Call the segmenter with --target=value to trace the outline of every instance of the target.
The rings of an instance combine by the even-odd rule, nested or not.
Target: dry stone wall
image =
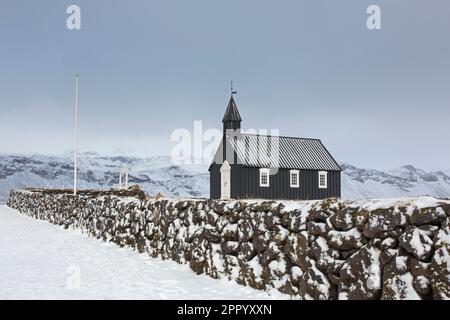
[[[188,264],[196,274],[206,274],[214,278],[226,278],[257,289],[275,288],[295,298],[306,299],[450,299],[450,201],[426,197],[371,201],[350,201],[331,199],[319,201],[286,202],[262,201],[222,201],[177,199],[141,200],[110,195],[100,196],[57,194],[26,190],[11,192],[8,205],[24,214],[68,228],[80,229],[92,236],[124,246],[132,247],[141,253]]]

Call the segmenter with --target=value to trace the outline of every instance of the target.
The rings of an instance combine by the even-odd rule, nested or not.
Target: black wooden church
[[[249,198],[268,199],[293,199],[297,200],[320,199],[341,196],[341,169],[319,139],[300,138],[249,134],[241,133],[241,118],[232,94],[223,119],[223,138],[213,160],[209,168],[210,176],[210,199],[245,199]]]

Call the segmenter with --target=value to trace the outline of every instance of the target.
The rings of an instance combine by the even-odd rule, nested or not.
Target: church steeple
[[[227,161],[230,164],[235,164],[237,160],[237,155],[235,151],[231,146],[230,139],[236,140],[238,135],[240,135],[241,123],[242,120],[233,97],[234,92],[232,89],[232,93],[226,110],[224,116],[222,120],[223,124],[223,143],[222,141],[223,150],[222,159]],[[232,151],[232,153],[229,152]]]
[[[237,130],[241,128],[241,122],[242,120],[240,115],[233,97],[233,95],[232,94],[223,118],[222,120],[223,124],[224,132],[224,134],[227,129],[230,129]]]

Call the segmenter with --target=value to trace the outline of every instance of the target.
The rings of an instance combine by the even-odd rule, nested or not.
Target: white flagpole
[[[78,86],[79,76],[78,73],[75,77],[76,86],[75,109],[75,140],[74,161],[74,195],[78,194],[77,193],[77,163],[78,143]]]

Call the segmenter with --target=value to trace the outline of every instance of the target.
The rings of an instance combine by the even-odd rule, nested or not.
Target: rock
[[[197,274],[201,274],[204,272],[205,262],[205,257],[203,251],[198,248],[196,248],[196,249],[192,251],[192,255],[190,261],[190,268]]]
[[[431,264],[431,286],[433,291],[433,295],[434,299],[441,300],[450,300],[450,252],[449,245],[447,242],[447,246],[443,246],[436,250],[433,257]]]
[[[270,244],[265,251],[261,254],[259,258],[260,264],[264,267],[266,267],[269,263],[277,258],[279,251],[279,250],[275,244],[274,243],[270,243]]]
[[[413,258],[410,259],[411,263],[411,267],[410,265],[411,272],[414,277],[418,277],[422,276],[428,279],[431,277],[431,263],[426,263]]]
[[[419,209],[414,210],[411,216],[411,223],[416,226],[428,224],[440,224],[446,216],[445,212],[443,208],[439,207],[437,208],[433,207],[431,208],[423,208],[419,210]]]
[[[295,291],[294,292],[294,287],[290,281],[288,280],[286,280],[282,286],[278,288],[279,291],[285,294],[287,294],[291,296],[294,295]]]
[[[369,300],[379,299],[381,292],[381,267],[379,262],[380,250],[375,247],[364,246],[355,254],[345,262],[340,271],[339,297],[351,300],[362,300],[371,299]]]
[[[410,271],[411,269],[411,265],[418,261],[406,256],[401,256],[401,255],[393,258],[385,267],[383,271],[383,287],[382,300],[397,300],[401,299],[416,300],[421,298],[417,291],[416,291],[414,283],[415,279]],[[425,292],[426,288],[416,281],[416,286],[420,285],[420,291]]]
[[[303,231],[298,234],[291,234],[288,238],[284,247],[284,251],[287,255],[292,263],[300,267],[304,273],[308,267],[306,259],[309,251],[308,234],[306,231]]]
[[[286,229],[280,225],[276,225],[278,226],[273,230],[269,232],[269,238],[275,243],[279,246],[283,246],[286,241],[288,236],[290,232]]]
[[[239,239],[238,228],[238,224],[233,224],[229,223],[223,228],[221,234],[222,234],[222,238],[227,241],[238,241]]]
[[[204,238],[210,242],[215,243],[220,243],[222,238],[220,234],[217,232],[215,228],[206,226],[203,231],[204,237]]]
[[[190,207],[190,202],[186,201],[179,201],[181,202],[177,202],[174,206],[179,210],[184,210],[188,209],[189,205]]]
[[[426,277],[422,276],[417,276],[419,277],[414,277],[413,284],[413,286],[416,292],[424,296],[427,296],[431,291],[431,287],[430,282]]]
[[[235,203],[233,210],[237,212],[238,213],[242,213],[247,207],[248,206],[244,203],[240,201],[239,201]]]
[[[418,259],[422,261],[427,261],[431,258],[433,246],[433,242],[428,236],[426,232],[416,227],[412,226],[408,226],[405,232],[399,239],[399,246],[403,248],[408,252],[414,255]]]
[[[192,214],[192,223],[198,225],[202,225],[203,221],[204,223],[204,217],[205,219],[206,213],[203,211],[193,211]]]
[[[384,239],[380,242],[379,248],[382,250],[394,249],[398,247],[398,239],[394,237],[388,237]]]
[[[238,255],[241,260],[246,262],[252,260],[257,254],[257,252],[254,248],[253,244],[250,242],[242,242],[239,247],[239,250]]]
[[[187,243],[191,243],[196,239],[202,239],[204,238],[204,234],[201,229],[202,228],[189,228],[186,233],[186,241]],[[155,228],[153,228],[153,232],[155,233],[159,232],[159,230]]]
[[[238,278],[239,274],[240,267],[239,265],[239,261],[238,257],[230,255],[225,255],[224,259],[225,261],[225,267],[224,274],[227,275],[228,279],[233,280],[237,278]]]
[[[221,243],[222,248],[222,252],[226,255],[237,255],[239,251],[239,242],[235,241],[226,241]]]
[[[404,229],[403,229],[400,227],[396,227],[392,230],[390,230],[384,231],[379,234],[379,238],[382,239],[384,239],[388,237],[392,237],[397,238],[404,233]]]
[[[253,238],[254,234],[254,232],[251,224],[248,219],[243,219],[238,222],[238,239],[241,241],[248,241]]]
[[[270,278],[268,279],[268,283],[272,282],[271,281],[270,279],[280,279],[285,278],[287,272],[291,265],[285,256],[279,253],[275,256],[275,259],[273,259],[269,262],[267,266],[270,274]]]
[[[262,212],[266,213],[270,211],[272,207],[275,202],[273,201],[262,201],[264,202],[256,203],[251,205],[251,210],[257,212]]]
[[[411,260],[409,256],[405,255],[399,255],[394,257],[386,267],[387,271],[392,273],[398,275],[404,274],[410,270]]]
[[[265,273],[264,269],[260,264],[258,256],[255,256],[251,261],[244,263],[241,262],[240,265],[241,269],[239,273],[239,278],[243,280],[240,280],[253,288],[258,289],[265,289],[264,279],[265,281]]]
[[[356,227],[348,231],[342,231],[330,230],[327,235],[329,240],[329,244],[333,247],[337,249],[344,250],[349,250],[359,248],[364,245],[364,240],[361,234]]]
[[[414,279],[411,273],[408,272],[400,275],[394,273],[388,272],[387,273],[386,268],[383,277],[383,290],[381,298],[383,300],[420,300],[421,298],[415,289],[413,283]]]
[[[353,218],[355,226],[360,230],[362,230],[365,225],[367,221],[369,216],[369,211],[360,209],[353,213]]]
[[[327,278],[316,266],[314,259],[309,261],[310,266],[304,274],[300,277],[299,286],[299,294],[302,299],[307,300],[327,300],[334,297],[332,294],[332,288],[330,283]]]
[[[221,249],[221,245],[213,243],[210,243],[207,248],[205,255],[205,259],[204,272],[212,278],[219,279],[224,272],[226,268],[225,260],[223,253]]]
[[[438,231],[435,236],[433,240],[434,244],[434,248],[437,249],[443,247],[444,247],[448,248],[450,244],[450,226],[446,226],[446,227]]]
[[[230,223],[234,224],[238,222],[241,218],[241,212],[238,212],[231,209],[232,210],[225,211],[225,215],[226,214],[228,218]]]
[[[353,218],[352,214],[352,210],[348,208],[345,208],[331,215],[329,219],[333,226],[338,230],[343,231],[347,231],[353,228],[354,226]]]
[[[328,276],[334,274],[339,274],[339,271],[344,262],[343,260],[339,260],[340,256],[339,251],[329,247],[327,243],[325,238],[319,237],[311,244],[311,251],[316,262],[317,268],[328,275]]]
[[[337,198],[327,198],[323,200],[322,201],[320,204],[320,208],[331,213],[336,212],[342,208],[339,203]]]
[[[382,251],[380,255],[380,261],[382,265],[385,265],[391,261],[393,257],[398,255],[398,250],[394,249],[387,249],[389,250]]]
[[[316,236],[325,236],[328,230],[327,227],[326,223],[320,222],[309,221],[306,225],[306,228],[309,233]]]
[[[434,225],[421,225],[417,227],[422,230],[432,239],[435,237],[439,230],[439,227]]]
[[[291,283],[296,286],[298,286],[300,279],[303,274],[303,272],[300,267],[293,265],[290,269]]]
[[[136,248],[139,253],[144,253],[146,251],[145,246],[145,237],[144,239],[143,235],[139,234],[139,235],[136,241]]]
[[[267,249],[268,245],[267,241],[265,240],[263,236],[258,236],[254,238],[252,243],[257,253],[261,254]]]
[[[294,212],[292,213],[290,212],[282,214],[281,223],[283,227],[287,228],[289,231],[297,233],[301,231],[301,228],[302,220],[299,213]]]
[[[270,212],[268,212],[268,213],[264,215],[264,221],[266,226],[268,230],[277,230],[278,225],[281,224],[281,221],[279,217]]]
[[[219,219],[219,215],[212,210],[210,210],[206,215],[206,219],[207,223],[211,225],[211,226],[215,226],[218,219]]]
[[[318,210],[314,209],[310,211],[307,217],[307,220],[310,221],[319,222],[323,222],[325,223],[329,215],[328,213],[322,210]]]
[[[226,212],[225,211],[226,202],[214,202],[212,206],[212,210],[217,213],[217,214],[222,215]]]
[[[338,251],[340,252],[340,259],[347,260],[349,258],[359,250],[357,249],[352,249],[350,250],[342,250]]]
[[[441,203],[441,207],[444,211],[448,218],[449,216],[450,218],[450,203],[446,202],[448,203],[443,203],[445,202]]]
[[[403,227],[407,225],[409,218],[406,213],[403,212],[397,208],[386,208],[388,209],[379,208],[369,213],[367,220],[363,227],[363,235],[369,238],[396,236],[398,234],[394,230],[402,231],[397,227]]]

